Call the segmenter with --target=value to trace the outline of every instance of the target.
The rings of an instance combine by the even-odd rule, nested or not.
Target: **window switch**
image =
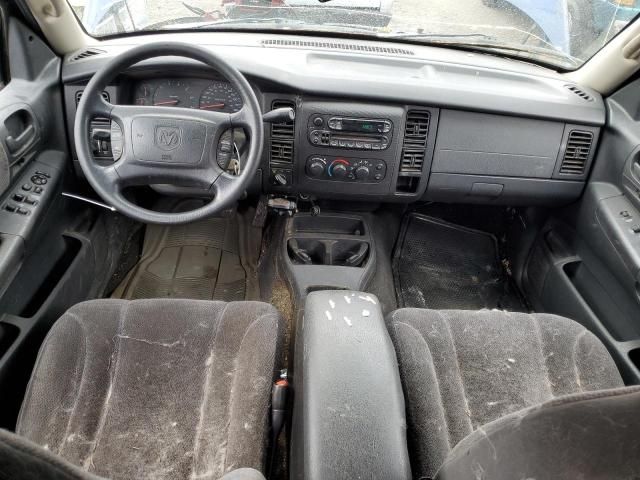
[[[25,215],[25,216],[30,214],[30,210],[20,207],[17,208],[17,213],[21,215]]]
[[[21,187],[23,191],[27,191],[25,192],[31,191],[32,187],[32,185],[27,183]]]
[[[28,196],[24,199],[24,203],[28,204],[29,205],[35,205],[39,202],[37,200],[29,196]]]
[[[17,193],[13,195],[12,199],[15,201],[19,202],[23,202],[25,198],[26,197],[22,194]]]
[[[15,212],[17,210],[17,206],[13,204],[8,204],[5,206],[5,210],[9,212]]]
[[[636,225],[630,228],[634,234],[640,234],[640,225]]]

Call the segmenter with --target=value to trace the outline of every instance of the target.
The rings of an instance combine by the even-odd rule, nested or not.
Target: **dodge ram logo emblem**
[[[156,127],[155,141],[156,145],[161,149],[168,151],[172,150],[176,148],[180,145],[180,129],[177,127],[166,126]]]

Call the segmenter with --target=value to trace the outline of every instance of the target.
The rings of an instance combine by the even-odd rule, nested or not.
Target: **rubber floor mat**
[[[405,218],[394,256],[394,279],[399,305],[405,307],[440,309],[502,309],[512,311],[527,311],[524,303],[512,280],[506,272],[499,260],[496,238],[490,234],[448,223],[438,219],[414,213]]]
[[[115,291],[112,297],[128,299],[153,298],[168,298],[211,299],[229,301],[244,300],[246,292],[246,273],[241,261],[238,249],[238,224],[236,218],[213,218],[185,225],[173,226],[147,225],[141,259]]]

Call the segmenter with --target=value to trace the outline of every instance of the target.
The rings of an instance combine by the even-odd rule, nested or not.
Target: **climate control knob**
[[[325,171],[326,163],[323,159],[317,158],[316,159],[312,159],[308,166],[308,172],[311,176],[315,177],[319,177],[323,176]]]
[[[347,170],[346,166],[342,163],[334,163],[331,168],[331,172],[332,176],[338,179],[345,178],[347,175]]]
[[[355,169],[355,177],[359,180],[366,180],[368,177],[370,172],[368,167],[364,166],[360,166]]]

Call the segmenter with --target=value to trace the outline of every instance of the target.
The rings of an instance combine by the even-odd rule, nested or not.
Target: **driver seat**
[[[56,322],[41,347],[18,420],[16,433],[93,475],[112,479],[137,478],[172,479],[183,478],[216,479],[237,469],[251,468],[261,470],[265,463],[272,382],[278,361],[281,318],[276,308],[264,303],[153,299],[149,300],[95,300],[75,305]],[[250,473],[247,477],[233,473],[232,478],[259,478]],[[47,474],[44,478],[63,478]]]

